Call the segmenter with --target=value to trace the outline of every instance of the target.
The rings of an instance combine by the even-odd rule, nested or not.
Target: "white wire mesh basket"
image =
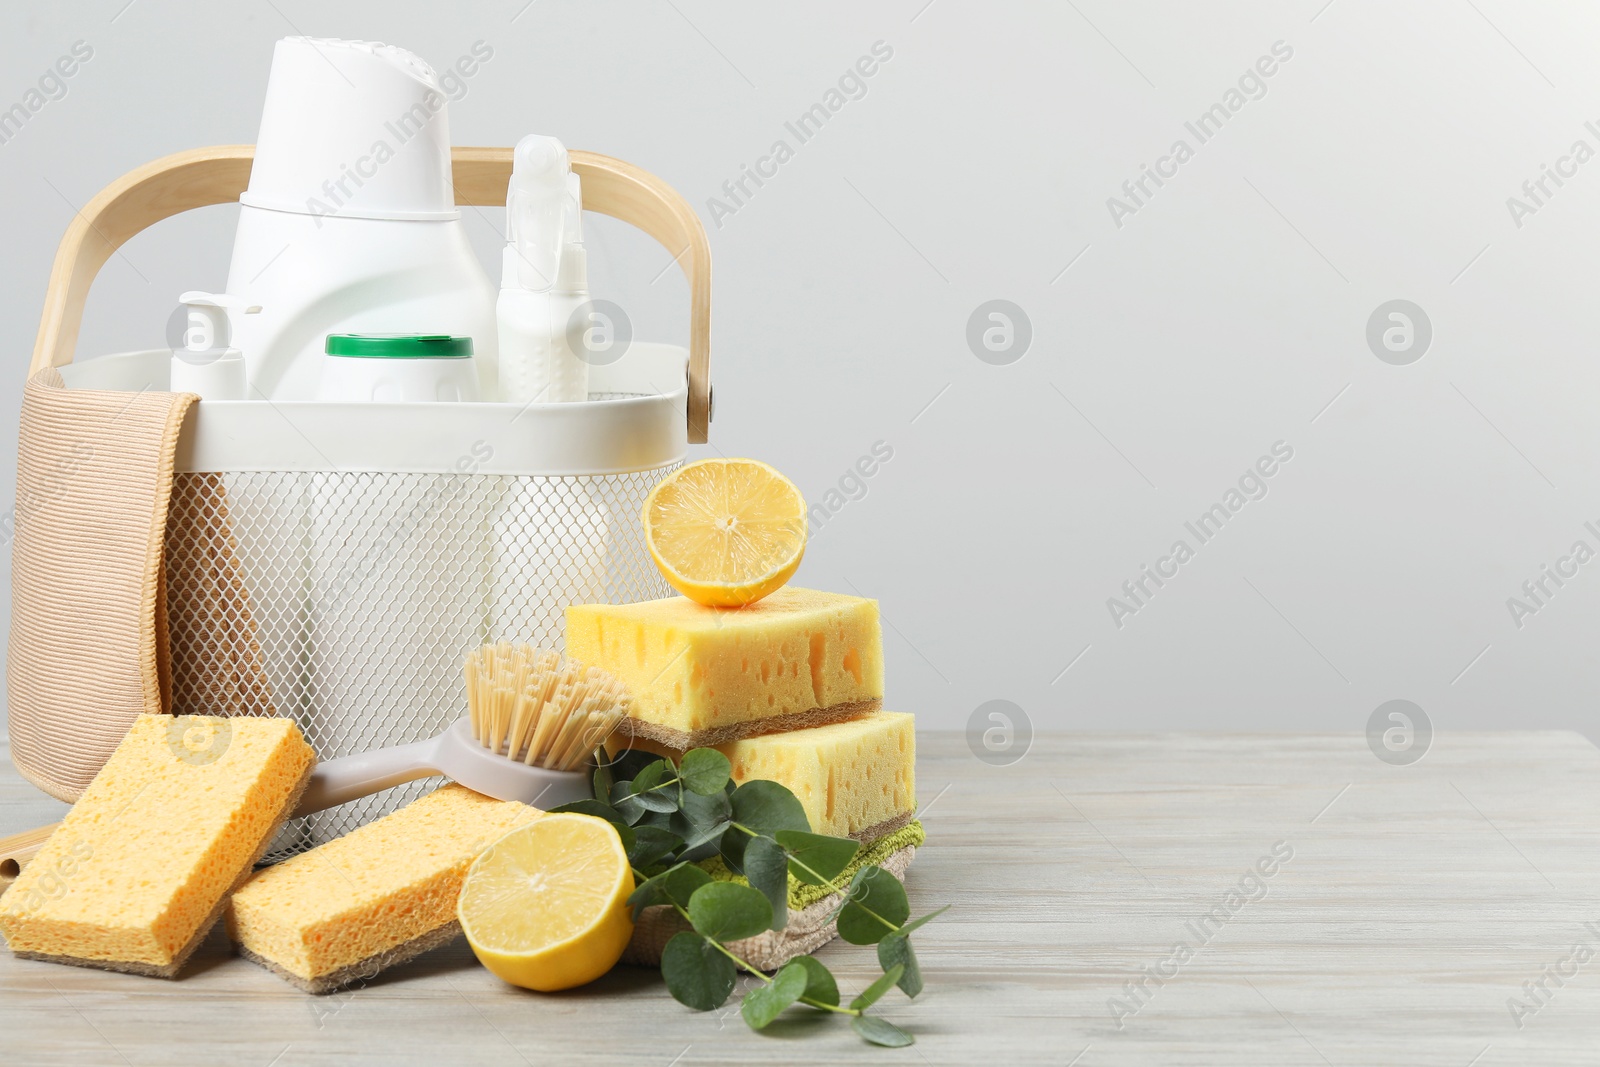
[[[565,607],[573,603],[624,603],[670,595],[644,544],[639,515],[651,487],[682,462],[686,447],[683,385],[667,394],[645,392],[646,381],[683,381],[684,348],[636,343],[619,362],[594,373],[604,388],[586,403],[524,409],[508,404],[349,405],[335,404],[201,403],[183,430],[168,515],[163,563],[171,714],[286,715],[296,719],[323,760],[430,738],[465,714],[462,662],[472,648],[502,638],[562,649]],[[274,860],[331,839],[411,801],[437,784],[423,780],[290,823],[268,854]],[[157,388],[168,353],[157,351],[105,357],[62,369],[73,388],[127,388],[140,379]],[[370,470],[375,455],[402,469]],[[587,473],[568,472],[581,459]]]
[[[695,212],[664,183],[621,161],[574,151],[572,165],[584,178],[585,208],[630,221],[658,239],[680,263],[691,285],[690,347],[634,342],[609,364],[591,367],[589,401],[565,404],[353,404],[205,402],[193,406],[179,438],[163,563],[170,714],[291,715],[323,760],[432,737],[466,713],[462,663],[472,647],[506,638],[562,649],[565,607],[574,602],[634,602],[670,593],[644,547],[639,515],[649,489],[684,461],[689,441],[704,441],[709,420],[709,251]],[[78,322],[93,274],[115,248],[99,241],[109,231],[123,240],[168,214],[235,198],[247,178],[251,148],[244,146],[183,153],[134,172],[101,193],[64,240],[42,328],[31,371],[56,366],[71,389],[166,390],[171,356],[166,350],[125,353],[72,364]],[[425,780],[290,823],[268,853],[272,860],[315,846],[397,808],[437,784]],[[503,204],[510,149],[456,149],[457,199],[466,204]]]

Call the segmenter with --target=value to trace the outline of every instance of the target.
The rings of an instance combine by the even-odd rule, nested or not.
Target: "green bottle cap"
[[[364,333],[337,333],[326,336],[325,352],[330,356],[401,359],[439,359],[470,358],[473,354],[473,343],[470,337],[435,334],[431,335]]]

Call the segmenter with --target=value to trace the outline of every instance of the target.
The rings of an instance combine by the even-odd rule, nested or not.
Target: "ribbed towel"
[[[12,759],[24,777],[57,799],[75,802],[141,712],[162,712],[165,632],[162,581],[163,548],[178,436],[193,394],[68,390],[57,371],[48,368],[27,381],[22,405],[12,563],[12,611],[6,686]]]

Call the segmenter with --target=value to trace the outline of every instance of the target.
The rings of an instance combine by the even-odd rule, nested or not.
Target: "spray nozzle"
[[[577,173],[569,171],[566,176],[567,197],[564,207],[564,242],[568,244],[582,243],[582,203],[581,180]]]
[[[231,340],[230,311],[245,314],[260,313],[262,307],[233,294],[214,294],[198,291],[189,291],[180,295],[180,303],[187,306],[187,322],[183,337],[185,350],[189,352],[206,352],[229,348]]]
[[[569,172],[567,176],[568,195],[564,208],[562,247],[559,263],[557,289],[563,292],[587,292],[587,262],[582,233],[582,203],[581,180],[578,174]]]
[[[517,143],[513,158],[513,169],[507,196],[508,240],[515,253],[517,283],[523,288],[540,292],[550,290],[557,283],[564,247],[581,239],[580,218],[581,202],[577,176],[571,173],[567,151],[557,138],[530,134]]]

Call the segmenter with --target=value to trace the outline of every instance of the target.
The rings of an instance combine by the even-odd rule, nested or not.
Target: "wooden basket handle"
[[[57,828],[59,823],[0,838],[0,893],[4,892]]]
[[[190,209],[236,201],[248,184],[254,151],[251,145],[207,147],[178,153],[138,167],[107,186],[76,214],[63,237],[54,261],[29,374],[72,361],[89,289],[102,266],[123,243],[152,224]],[[690,356],[688,374],[688,441],[705,443],[711,415],[709,352],[711,264],[708,241],[699,218],[685,200],[661,179],[624,161],[589,152],[572,151],[571,168],[582,177],[584,208],[633,224],[657,240],[678,262],[690,285]],[[512,166],[512,148],[458,147],[453,149],[453,174],[457,203],[469,206],[503,206]]]

